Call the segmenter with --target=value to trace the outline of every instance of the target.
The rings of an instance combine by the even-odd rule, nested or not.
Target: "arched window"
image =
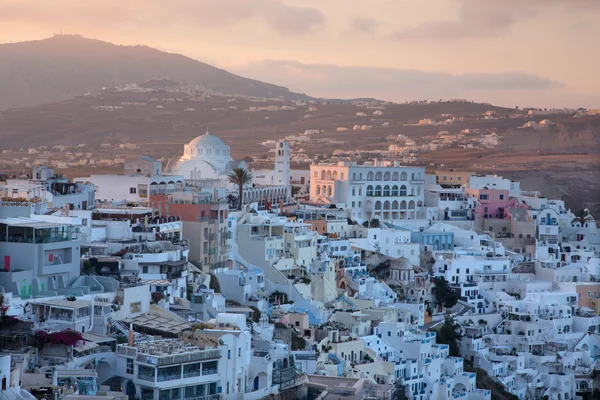
[[[314,178],[318,178],[319,174],[318,175],[318,171],[314,171],[314,175],[313,173]]]
[[[321,194],[321,187],[322,186],[318,185],[316,187],[316,194],[319,195]]]
[[[368,185],[366,191],[366,196],[369,197],[373,196],[373,187],[372,185]]]
[[[390,181],[391,179],[391,175],[389,171],[387,171],[384,173],[384,177],[383,180],[386,181]]]
[[[328,196],[331,197],[332,195],[332,186],[330,186],[332,185],[328,186]]]
[[[374,179],[374,175],[372,171],[371,171],[369,172],[368,172],[367,176],[367,180],[369,181],[373,181]]]
[[[392,175],[392,180],[394,181],[398,181],[399,179],[399,173],[396,171],[394,171]]]
[[[321,180],[325,180],[326,178],[326,172],[327,171],[323,170],[321,172]]]
[[[395,201],[395,199],[392,203],[392,210],[398,210],[399,206],[399,205],[398,201]]]
[[[326,178],[327,180],[331,180],[332,178],[332,174],[330,170],[328,170],[326,174]]]
[[[377,211],[381,211],[382,207],[382,205],[381,201],[377,201],[375,204],[375,210]]]
[[[378,172],[376,172],[375,176],[375,180],[377,181],[381,181],[382,179],[382,174],[379,170]]]
[[[406,196],[407,194],[407,189],[405,185],[401,185],[400,190],[400,191],[399,195],[402,196]]]
[[[414,186],[411,186],[411,196],[414,196]]]
[[[383,196],[388,197],[390,196],[390,187],[389,185],[385,185],[383,189]]]
[[[398,196],[399,190],[398,191],[398,187],[397,185],[393,185],[391,191],[391,196],[396,197],[394,196]]]
[[[383,209],[386,210],[390,210],[390,203],[389,201],[385,201],[383,205]]]
[[[377,196],[382,196],[382,189],[381,185],[377,185],[375,188],[375,191],[374,195]]]
[[[354,186],[352,189],[352,196],[355,196],[356,194],[356,189]]]
[[[400,209],[404,210],[407,209],[407,204],[405,200],[402,200],[400,204]]]
[[[420,186],[417,186],[417,190],[416,193],[418,197],[420,194]]]
[[[334,180],[337,179],[338,174],[337,171],[333,171],[333,172],[332,176]]]
[[[403,171],[400,176],[400,180],[402,181],[406,181],[408,177],[407,178],[407,173]]]

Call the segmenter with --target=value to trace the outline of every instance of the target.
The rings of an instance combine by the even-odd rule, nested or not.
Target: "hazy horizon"
[[[172,53],[178,53],[243,76],[287,87],[291,90],[317,97],[336,98],[372,97],[396,102],[460,98],[510,107],[577,107],[600,108],[600,81],[597,77],[600,55],[593,51],[600,28],[595,22],[600,14],[600,2],[592,0],[540,0],[520,1],[432,0],[428,3],[399,0],[374,0],[368,3],[350,0],[332,0],[325,2],[314,0],[250,0],[243,2],[232,0],[176,0],[167,4],[154,0],[125,2],[90,0],[75,6],[68,0],[52,0],[41,4],[30,0],[0,0],[0,42],[7,43],[43,39],[59,32],[74,34],[124,45],[145,45]]]

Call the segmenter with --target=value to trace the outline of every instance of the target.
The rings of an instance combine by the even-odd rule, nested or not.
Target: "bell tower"
[[[281,140],[277,142],[275,162],[275,168],[273,176],[273,185],[290,185],[290,154],[289,141]]]

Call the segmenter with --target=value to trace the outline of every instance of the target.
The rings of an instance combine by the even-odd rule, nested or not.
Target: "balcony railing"
[[[202,376],[213,375],[217,374],[218,372],[218,370],[216,369],[204,369],[202,372]]]
[[[155,377],[154,375],[144,374],[138,374],[138,379],[150,382],[154,382],[155,381]]]
[[[221,400],[223,399],[223,395],[221,394],[211,394],[209,395],[193,397],[184,397],[184,400]]]
[[[157,380],[158,382],[162,382],[181,379],[181,375],[180,373],[178,374],[168,374],[162,375],[164,374],[159,374]]]
[[[154,356],[146,354],[137,354],[136,361],[142,362],[154,365],[169,365],[178,364],[200,360],[212,359],[222,357],[219,348],[214,350],[208,350],[197,352],[184,354],[164,356]]]
[[[201,372],[198,368],[198,370],[196,370],[185,372],[183,374],[183,378],[188,378],[197,377],[201,376]]]

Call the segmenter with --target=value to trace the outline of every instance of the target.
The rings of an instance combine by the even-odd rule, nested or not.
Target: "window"
[[[591,293],[589,290],[587,293],[587,297],[590,298],[591,298]]]
[[[130,194],[136,194],[137,190],[135,187],[130,187]]]
[[[231,350],[228,350],[228,359],[231,359]]]
[[[355,205],[355,201],[352,201],[352,206],[354,209]]]
[[[486,194],[480,194],[479,197],[480,200],[486,200],[488,199],[488,195]]]
[[[500,194],[499,197],[500,200],[503,200],[504,198],[504,194]]]
[[[134,374],[134,364],[133,359],[131,359],[127,358],[126,373],[132,375]]]
[[[241,357],[241,348],[238,348],[238,357]]]
[[[87,226],[87,220],[88,219],[84,218],[82,220],[82,226]]]
[[[519,234],[519,238],[522,239],[523,238],[523,234]]]
[[[148,266],[143,266],[142,269],[143,269],[143,273],[146,274],[148,273]]]

